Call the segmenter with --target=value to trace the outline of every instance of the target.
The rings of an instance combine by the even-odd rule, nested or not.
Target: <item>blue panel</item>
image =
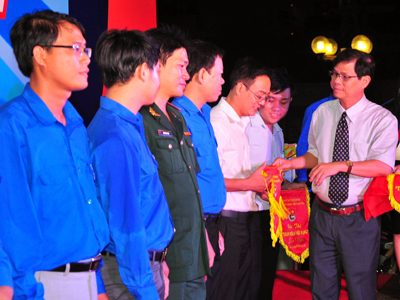
[[[50,9],[64,13],[68,13],[68,0],[8,0],[6,20],[0,20],[0,36],[11,48],[9,34],[13,24],[24,14],[47,9]],[[10,59],[10,55],[6,55],[6,53],[2,53],[0,56],[0,101],[8,100],[14,97],[20,93],[26,79],[21,75],[19,71],[15,71],[21,76],[20,80],[12,70],[15,66],[15,58]]]
[[[69,5],[68,0],[61,1],[59,0],[43,0],[43,1],[51,10],[59,12],[68,14],[68,7]]]
[[[20,18],[23,14],[32,12],[38,10],[38,11],[48,9],[50,8],[43,2],[39,0],[9,0],[8,3],[6,18],[5,20],[0,20],[0,35],[11,45],[9,37],[9,33],[13,24],[14,24],[16,20]]]
[[[1,59],[0,61],[0,105],[4,102],[13,98],[21,94],[24,87],[24,85],[18,78],[8,67]]]

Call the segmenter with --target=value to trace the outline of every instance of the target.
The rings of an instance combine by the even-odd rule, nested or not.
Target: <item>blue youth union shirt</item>
[[[184,117],[188,127],[192,135],[191,137],[193,142],[201,172],[197,173],[197,177],[203,206],[204,213],[211,213],[215,214],[220,213],[226,202],[226,189],[223,174],[219,162],[217,148],[217,143],[210,120],[210,114],[211,108],[207,103],[199,110],[190,99],[183,95],[182,97],[173,99],[172,104],[181,109],[181,113]]]
[[[8,286],[13,287],[11,265],[7,255],[2,248],[2,243],[0,239],[0,286]]]
[[[34,275],[36,271],[50,270],[65,264],[93,257],[103,250],[109,242],[109,233],[105,217],[97,198],[88,149],[86,130],[81,118],[71,104],[67,101],[63,110],[67,122],[66,126],[57,121],[45,104],[27,83],[22,94],[0,107],[0,237],[3,243],[3,248],[13,265],[14,299],[43,299],[43,285],[35,280]],[[100,293],[105,291],[102,282],[98,280]],[[102,279],[99,271],[97,278]]]
[[[167,247],[174,235],[174,228],[168,205],[161,182],[158,175],[158,166],[145,140],[144,130],[142,117],[138,112],[137,116],[120,104],[106,97],[101,97],[100,108],[88,128],[90,150],[96,175],[96,184],[99,190],[100,200],[110,227],[111,237],[111,244],[105,249],[116,255],[118,262],[121,279],[135,298],[148,300],[159,299],[150,264],[148,250],[162,250]]]

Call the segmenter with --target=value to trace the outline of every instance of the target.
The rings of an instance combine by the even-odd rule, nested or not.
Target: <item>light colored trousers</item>
[[[59,272],[39,271],[35,273],[35,279],[44,285],[44,300],[95,300],[98,298],[97,289],[96,272],[92,271],[84,272],[68,272],[68,270],[64,272]]]

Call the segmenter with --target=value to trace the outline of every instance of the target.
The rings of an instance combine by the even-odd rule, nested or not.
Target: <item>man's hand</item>
[[[396,165],[398,166],[395,166],[394,171],[394,173],[396,173],[400,174],[400,165]]]
[[[266,201],[269,201],[269,198],[268,191],[263,191],[263,193],[259,193],[259,195],[261,198],[262,199]]]
[[[221,257],[225,249],[224,240],[223,236],[222,235],[220,231],[219,233],[219,238],[218,242],[220,253],[220,255]]]
[[[105,293],[100,294],[98,296],[98,300],[109,300],[109,298],[107,294]]]
[[[164,280],[165,292],[165,296],[164,300],[168,298],[169,294],[169,286],[170,282],[168,277],[169,275],[169,268],[165,260],[164,262],[163,260],[162,265]]]
[[[13,296],[13,289],[9,286],[0,286],[0,300],[12,300]]]
[[[317,186],[321,185],[322,181],[327,177],[335,175],[340,172],[346,172],[347,170],[347,166],[345,162],[332,162],[330,163],[320,163],[318,164],[311,170],[310,175],[309,181],[314,183]]]
[[[209,259],[209,267],[211,268],[213,266],[215,257],[215,253],[213,248],[209,240],[209,239],[208,235],[207,230],[205,230],[207,242],[208,255]]]
[[[281,158],[277,158],[272,164],[272,166],[274,166],[278,165],[278,170],[287,171],[291,169],[293,169],[292,164],[292,160],[285,159]]]
[[[264,162],[261,166],[256,169],[247,179],[249,182],[250,186],[251,186],[249,190],[256,192],[262,193],[266,188],[266,183],[264,182],[268,182],[271,176],[272,175],[270,175],[265,178],[261,173],[261,171],[265,168],[266,164],[266,162]]]

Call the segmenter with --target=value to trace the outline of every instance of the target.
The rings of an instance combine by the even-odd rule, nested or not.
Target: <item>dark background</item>
[[[368,36],[373,43],[372,53],[377,65],[375,78],[366,91],[367,98],[381,105],[393,98],[396,94],[400,72],[400,32],[399,23],[400,1],[379,0],[255,0],[251,1],[235,0],[157,0],[157,24],[176,25],[189,34],[191,38],[202,39],[212,42],[225,50],[224,65],[225,69],[224,76],[226,81],[222,95],[226,96],[229,90],[229,75],[235,61],[243,56],[252,56],[272,67],[285,67],[296,83],[296,91],[289,113],[280,123],[285,135],[285,141],[289,143],[297,142],[305,108],[314,102],[329,95],[330,91],[328,72],[332,67],[331,61],[320,60],[311,50],[311,40],[320,35],[336,40],[339,48],[349,48],[354,37],[360,34]],[[88,32],[88,44],[93,48],[98,37],[107,26],[107,0],[99,0],[93,1],[85,7],[85,1],[70,0],[70,14],[82,22]],[[89,81],[89,89],[74,94],[71,100],[88,124],[98,108],[101,85],[97,68],[92,60]],[[96,20],[90,20],[92,14],[96,14]]]

